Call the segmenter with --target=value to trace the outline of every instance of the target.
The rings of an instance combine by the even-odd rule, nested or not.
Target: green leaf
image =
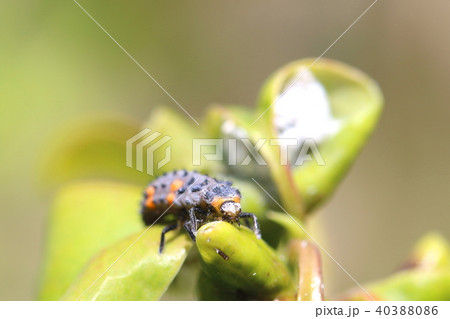
[[[444,237],[437,233],[429,233],[420,240],[416,245],[408,261],[404,266],[406,268],[413,268],[432,271],[433,270],[442,270],[446,269],[450,271],[450,248],[449,244]]]
[[[49,141],[40,163],[40,179],[45,187],[50,188],[75,180],[103,178],[142,183],[148,181],[148,176],[134,169],[126,167],[125,162],[126,147],[125,142],[139,131],[139,125],[122,114],[106,113],[86,116],[78,119],[58,131]]]
[[[446,301],[450,300],[450,271],[421,272],[419,271],[406,271],[391,277],[383,283],[376,284],[369,286],[369,290],[374,294],[376,298],[383,300],[408,301],[437,301],[439,300]]]
[[[142,231],[118,243],[96,256],[70,288],[63,298],[65,300],[131,300],[139,301],[146,300],[158,300],[164,293],[180,269],[193,243],[185,233],[171,232],[167,234],[165,247],[162,254],[158,253],[161,233],[164,225],[153,225],[146,232]]]
[[[450,251],[448,243],[443,237],[435,233],[430,233],[422,238],[415,247],[411,256],[400,271],[385,279],[371,283],[366,286],[369,292],[375,299],[380,300],[407,301],[450,300],[450,265],[449,261]],[[343,299],[350,300],[367,300],[368,296],[357,288],[343,295]]]
[[[166,147],[170,147],[170,161],[161,168],[161,171],[169,171],[177,169],[197,170],[206,173],[214,171],[215,167],[221,165],[221,162],[202,161],[200,166],[193,164],[193,143],[194,139],[207,138],[205,132],[188,118],[184,114],[167,107],[159,107],[151,113],[150,118],[145,122],[144,127],[163,134],[160,136],[170,136],[170,140],[154,151],[154,159],[153,166],[154,172],[158,172],[158,164],[160,160],[165,158]],[[202,148],[202,152],[207,152],[207,148]]]
[[[272,249],[262,240],[257,238],[247,227],[238,227],[225,222],[213,222],[202,226],[198,231],[196,244],[202,260],[203,272],[214,283],[232,295],[238,294],[243,299],[261,299],[270,300],[287,291],[292,292],[292,286],[293,282],[287,268]],[[200,297],[204,299],[215,299],[205,293]]]
[[[159,300],[168,301],[191,301],[196,300],[196,293],[198,276],[200,271],[200,262],[197,250],[196,249],[190,251],[179,272],[174,279],[164,294]]]
[[[367,290],[376,300],[395,301],[446,301],[450,300],[450,271],[446,270],[441,271],[427,272],[412,270],[400,272],[386,279],[366,286]],[[366,294],[358,289],[354,289],[341,297],[345,300],[370,300]]]
[[[436,233],[430,233],[420,239],[414,248],[410,258],[403,266],[403,270],[385,280],[369,285],[369,289],[379,298],[386,300],[450,300],[450,250],[448,242],[443,237]]]
[[[300,146],[296,153],[292,152],[294,156],[289,156],[289,165],[284,166],[284,170],[294,181],[294,186],[284,183],[289,177],[274,179],[279,189],[285,206],[291,200],[284,192],[296,193],[298,191],[302,199],[303,210],[308,213],[329,197],[339,183],[372,132],[378,120],[383,102],[381,93],[375,82],[365,74],[345,64],[330,60],[322,59],[314,63],[314,59],[306,59],[290,63],[274,73],[263,87],[260,98],[258,113],[261,117],[257,124],[258,128],[267,132],[268,137],[289,138],[297,139],[297,143],[304,146],[304,152],[313,149],[303,141],[308,138],[312,139],[318,147],[319,157],[316,152],[302,154]],[[284,174],[282,169],[273,167],[279,174]],[[303,217],[291,209],[299,218]],[[320,157],[324,160],[325,166],[320,161]]]
[[[89,260],[101,250],[130,235],[142,229],[143,225],[138,212],[142,188],[130,185],[107,182],[84,182],[69,185],[63,188],[56,196],[48,222],[45,259],[39,299],[44,300],[55,300],[59,299]]]
[[[287,232],[287,237],[291,239],[306,239],[308,236],[304,230],[305,226],[293,216],[289,216],[289,215],[283,212],[269,211],[267,214],[267,218],[276,223],[282,226]]]

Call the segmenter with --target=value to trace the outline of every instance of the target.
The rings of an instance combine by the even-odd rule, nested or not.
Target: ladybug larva
[[[240,219],[249,218],[253,219],[253,231],[257,238],[261,238],[259,225],[256,216],[252,213],[241,212],[241,194],[238,189],[232,187],[230,182],[218,180],[194,171],[178,170],[163,174],[148,185],[144,192],[141,211],[143,220],[148,227],[161,220],[174,222],[162,230],[159,252],[162,253],[164,246],[164,237],[167,232],[184,227],[194,242],[197,231],[200,226],[208,222],[221,220],[240,225]]]

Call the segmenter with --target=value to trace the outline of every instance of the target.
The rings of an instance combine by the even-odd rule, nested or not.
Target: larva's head
[[[214,186],[209,190],[205,193],[205,198],[207,202],[215,212],[230,220],[235,220],[241,211],[241,207],[240,202],[241,196],[240,191],[232,187],[227,183],[223,183]]]
[[[220,207],[220,213],[226,217],[231,220],[236,220],[237,216],[241,213],[241,206],[239,202],[231,201],[225,201]]]

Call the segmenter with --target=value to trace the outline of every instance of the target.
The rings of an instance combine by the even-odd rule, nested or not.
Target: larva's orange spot
[[[174,201],[175,199],[175,194],[173,193],[169,193],[166,198],[166,199],[170,206]]]
[[[145,203],[145,206],[151,209],[155,208],[155,205],[153,201],[153,197],[149,197],[149,199],[148,197]]]
[[[240,197],[238,196],[230,198],[219,197],[215,197],[211,203],[212,206],[218,211],[219,211],[222,204],[227,201],[232,201],[238,203],[240,203]]]
[[[146,190],[146,193],[148,197],[152,197],[150,196],[154,195],[155,191],[155,189],[152,185],[150,188],[149,186]]]
[[[170,187],[171,192],[174,192],[183,186],[183,181],[179,179],[178,179],[174,181],[173,181],[171,185],[171,189]]]
[[[146,189],[147,200],[146,198],[145,206],[151,209],[155,208],[155,205],[153,201],[153,196],[155,192],[155,188],[152,186],[151,186]]]

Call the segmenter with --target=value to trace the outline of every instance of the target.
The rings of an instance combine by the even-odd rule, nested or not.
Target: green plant
[[[297,138],[313,134],[325,166],[315,159],[314,150],[303,153],[299,147],[296,158],[283,159],[282,148],[266,143],[258,150],[267,165],[228,165],[224,162],[205,162],[199,167],[202,172],[230,180],[243,193],[242,210],[256,213],[261,223],[263,240],[258,240],[248,229],[223,222],[207,223],[199,229],[195,245],[183,232],[169,232],[164,254],[157,253],[162,224],[145,229],[138,213],[140,196],[148,177],[124,166],[125,141],[140,129],[132,123],[115,116],[104,117],[81,123],[76,130],[65,133],[63,154],[49,156],[43,171],[48,187],[59,187],[49,219],[49,229],[40,296],[41,300],[155,300],[162,299],[241,300],[325,300],[321,270],[320,251],[308,233],[308,216],[330,197],[374,129],[382,108],[382,96],[375,82],[359,71],[336,61],[307,59],[291,63],[273,74],[263,87],[257,107],[254,111],[238,106],[210,106],[200,127],[192,125],[179,113],[165,107],[154,110],[144,126],[171,137],[172,160],[163,168],[167,171],[180,168],[193,169],[191,140],[198,138],[220,138],[226,146],[229,140],[244,137],[255,146],[261,139]],[[368,285],[370,294],[382,300],[448,299],[450,283],[449,247],[441,237],[431,235],[415,249],[411,266],[388,279]],[[312,108],[297,109],[301,99],[316,98],[323,103]],[[342,295],[342,299],[368,299],[369,295],[354,289]],[[61,152],[61,142],[55,142],[54,149]],[[294,118],[294,122],[286,126],[283,121]],[[162,150],[157,150],[155,157],[163,157]],[[303,165],[292,165],[299,158]]]

